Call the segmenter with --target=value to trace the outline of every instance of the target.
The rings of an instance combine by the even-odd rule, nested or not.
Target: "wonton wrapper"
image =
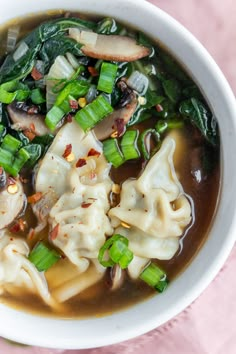
[[[51,189],[60,197],[68,188],[68,184],[67,177],[69,172],[79,159],[80,158],[87,158],[87,155],[91,148],[102,154],[98,157],[89,157],[88,164],[90,160],[96,160],[94,175],[95,177],[93,180],[88,178],[87,183],[93,183],[107,180],[111,183],[109,176],[111,165],[107,163],[102,153],[102,146],[91,131],[85,134],[76,121],[73,121],[64,125],[59,131],[43,159],[40,163],[36,172],[35,184],[36,192],[41,192],[45,193]],[[74,156],[74,160],[72,162],[68,162],[63,156],[67,145],[72,144],[72,152]],[[86,164],[82,169],[87,168]],[[81,168],[77,168],[79,172]]]
[[[112,227],[119,227],[124,222],[129,225],[129,228],[119,228],[117,232],[124,234],[129,240],[129,248],[133,251],[134,255],[148,259],[152,258],[168,260],[172,258],[178,249],[179,245],[179,237],[183,234],[184,230],[191,220],[191,209],[189,201],[183,193],[183,189],[176,175],[173,163],[173,156],[175,149],[175,140],[171,138],[167,137],[163,142],[161,149],[156,153],[148,163],[142,175],[137,179],[130,179],[122,184],[121,199],[119,205],[111,209],[108,214],[111,219]]]
[[[35,293],[40,295],[46,304],[55,307],[56,303],[49,293],[46,281],[44,277],[43,273],[38,272],[35,266],[28,260],[29,248],[27,244],[24,240],[15,238],[7,229],[0,231],[0,291],[4,292],[5,289],[9,290],[12,286],[17,287],[26,288]]]
[[[107,188],[105,183],[97,183],[93,185],[86,185],[81,183],[80,177],[75,169],[72,168],[70,178],[70,191],[64,193],[51,210],[49,222],[53,228],[59,224],[58,234],[56,238],[52,241],[54,245],[61,249],[73,264],[77,265],[80,272],[85,271],[89,265],[89,259],[96,259],[100,248],[104,243],[107,235],[111,235],[113,231],[108,218],[106,214],[109,209],[109,203],[107,193]]]

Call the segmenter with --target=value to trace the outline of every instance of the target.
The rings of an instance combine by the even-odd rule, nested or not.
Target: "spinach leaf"
[[[29,144],[25,146],[24,145],[24,149],[29,153],[30,157],[30,158],[27,162],[25,166],[33,168],[36,163],[42,155],[42,149],[41,145],[37,144]]]
[[[67,54],[65,53],[69,52],[77,56],[82,56],[83,54],[80,49],[81,48],[81,44],[77,43],[74,39],[67,37],[63,35],[58,35],[51,38],[44,43],[40,52],[40,58],[44,61],[45,69],[46,73],[55,60],[57,56]]]
[[[171,102],[176,103],[177,103],[181,96],[181,89],[180,85],[176,79],[170,79],[168,80],[163,80],[162,83],[163,88],[166,95],[170,100]]]
[[[29,74],[31,72],[34,65],[36,56],[41,47],[40,34],[39,29],[36,30],[27,35],[24,39],[24,42],[28,45],[28,49],[24,55],[15,62],[13,55],[15,53],[7,55],[6,59],[0,69],[0,83],[14,80],[18,80]]]
[[[191,98],[186,100],[181,103],[179,109],[180,113],[189,118],[190,118],[192,123],[200,130],[203,135],[211,144],[215,145],[219,142],[218,127],[217,122],[215,118],[201,101],[195,98]]]
[[[189,77],[187,75],[181,68],[179,64],[168,54],[163,50],[161,49],[159,49],[158,54],[159,58],[161,61],[163,65],[164,70],[168,73],[171,78],[171,76],[173,77],[181,82],[186,83],[191,83],[191,81]]]
[[[33,31],[28,34],[23,40],[29,48],[24,55],[15,62],[13,57],[14,53],[8,55],[6,59],[0,69],[0,83],[3,83],[9,81],[26,77],[32,70],[35,63],[36,58],[40,50],[43,43],[56,35],[61,32],[65,32],[70,27],[88,28],[92,29],[96,27],[96,23],[82,20],[78,18],[73,18],[69,19],[63,18],[65,19],[59,19],[42,24]],[[77,54],[78,52],[78,44],[76,47]],[[67,44],[68,47],[68,41]]]
[[[191,98],[193,97],[204,101],[204,99],[198,87],[194,84],[193,85],[187,86],[182,90],[182,95],[186,98]]]

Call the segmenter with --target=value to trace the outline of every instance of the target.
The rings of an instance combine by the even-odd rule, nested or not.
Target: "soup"
[[[0,269],[1,301],[11,306],[37,313],[68,318],[104,315],[125,308],[156,294],[163,292],[194,257],[206,238],[216,209],[220,183],[219,138],[217,123],[198,87],[181,67],[160,44],[155,43],[143,34],[109,18],[100,19],[60,12],[14,21],[2,30],[2,56],[0,72],[0,100],[1,104],[0,143]]]

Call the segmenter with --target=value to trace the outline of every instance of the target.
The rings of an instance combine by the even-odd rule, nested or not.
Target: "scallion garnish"
[[[38,242],[29,255],[28,258],[35,266],[40,272],[42,271],[46,271],[54,265],[61,257],[59,253],[54,249],[50,249],[42,242]]]
[[[142,271],[142,272],[139,277],[150,286],[156,289],[157,291],[162,292],[165,290],[168,284],[167,276],[165,272],[158,267],[157,265],[152,262]]]
[[[116,264],[120,264],[118,265],[123,269],[127,268],[133,258],[133,253],[129,250],[128,245],[129,242],[128,239],[121,235],[117,234],[115,234],[107,240],[103,246],[100,249],[98,257],[99,262],[105,267],[112,267]],[[104,259],[105,255],[106,251],[107,252],[108,260]]]
[[[65,112],[60,108],[54,105],[49,111],[46,116],[45,121],[45,123],[50,130],[53,131],[54,131],[57,125],[63,117],[65,114]]]
[[[14,154],[18,151],[21,146],[21,142],[17,139],[9,134],[7,134],[3,139],[1,146],[1,148],[8,151],[12,154]]]
[[[0,102],[7,104],[9,104],[15,100],[19,101],[23,101],[29,96],[30,92],[28,86],[16,80],[12,81],[10,81],[2,84],[1,86],[0,84]]]
[[[75,116],[75,119],[82,129],[86,132],[92,128],[100,121],[113,111],[112,107],[103,95],[100,95],[92,102],[80,110],[79,110]]]
[[[147,129],[140,134],[139,140],[139,144],[141,151],[142,154],[145,160],[149,160],[150,159],[151,151],[150,140],[152,136],[157,143],[159,143],[160,139],[160,136],[158,132],[154,129],[150,129]]]
[[[106,156],[107,161],[112,163],[112,165],[116,168],[123,164],[125,161],[125,159],[119,147],[117,139],[115,139],[111,138],[104,141],[103,142],[103,151],[105,158]]]
[[[14,175],[17,175],[18,173],[25,164],[30,158],[30,155],[25,148],[21,148],[17,153],[13,162],[13,163],[12,167],[14,171]]]
[[[109,94],[112,93],[116,77],[118,69],[118,66],[115,64],[104,62],[103,62],[101,66],[100,74],[97,89],[99,90]]]
[[[123,136],[121,142],[121,149],[123,154],[126,161],[128,160],[135,159],[140,157],[140,153],[137,146],[137,141],[139,133],[139,131],[137,130],[128,130]]]
[[[164,133],[167,130],[171,129],[175,129],[182,128],[184,125],[184,121],[182,120],[174,119],[171,119],[167,120],[159,120],[155,126],[156,131],[160,134]]]

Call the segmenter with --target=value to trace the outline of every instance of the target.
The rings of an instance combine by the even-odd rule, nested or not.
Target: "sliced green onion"
[[[15,80],[14,81],[10,81],[1,85],[0,86],[0,102],[7,104],[9,104],[13,101],[15,100],[19,101],[23,101],[29,96],[30,92],[28,86]]]
[[[8,151],[13,155],[18,151],[21,146],[21,142],[17,139],[9,134],[7,134],[3,139],[1,146],[1,148]]]
[[[137,146],[137,143],[139,132],[138,130],[128,130],[123,136],[121,142],[121,149],[124,156],[125,160],[129,160],[138,158],[140,157],[140,153]]]
[[[112,107],[103,95],[100,95],[92,102],[80,110],[79,110],[75,116],[75,119],[82,129],[86,132],[92,128],[100,121],[113,111]]]
[[[105,267],[111,267],[115,265],[115,264],[119,264],[122,269],[124,269],[128,267],[133,258],[133,254],[128,248],[128,243],[129,243],[128,239],[123,236],[119,234],[115,234],[107,240],[103,246],[100,249],[98,257],[99,262]],[[108,252],[109,258],[108,260],[104,260],[104,257],[106,252]]]
[[[88,91],[90,86],[88,82],[84,80],[73,80],[67,84],[59,94],[57,97],[55,104],[57,106],[61,106],[65,100],[67,100],[69,95],[73,96],[76,100],[77,99],[86,95]]]
[[[49,111],[46,116],[45,121],[45,123],[50,130],[53,131],[54,131],[57,125],[63,117],[65,114],[65,112],[60,108],[56,106],[53,106]]]
[[[0,166],[2,166],[6,172],[10,173],[12,172],[11,168],[13,163],[14,157],[12,153],[8,151],[3,149],[0,146]]]
[[[37,89],[33,89],[30,96],[31,99],[34,104],[41,104],[47,101],[46,100],[46,99],[42,92],[39,88],[35,88]]]
[[[125,238],[120,238],[114,242],[109,251],[109,254],[112,260],[117,264],[119,264],[122,269],[126,269],[132,260],[133,258],[133,254],[128,248],[128,240]],[[124,241],[127,240],[127,242]]]
[[[40,272],[42,271],[46,271],[54,265],[61,257],[59,253],[55,250],[53,249],[49,249],[44,243],[40,242],[38,242],[29,255],[28,258],[35,266]]]
[[[156,289],[157,291],[162,292],[165,290],[168,284],[167,276],[165,272],[162,270],[155,264],[151,262],[142,272],[139,277],[150,286]]]
[[[166,130],[182,128],[184,126],[184,122],[185,121],[176,119],[173,119],[169,120],[159,120],[155,126],[156,131],[160,134],[163,134]]]
[[[112,93],[116,77],[118,69],[118,66],[115,64],[104,62],[103,62],[101,66],[100,74],[97,89],[99,90],[109,94]]]
[[[160,136],[158,132],[154,129],[150,128],[142,132],[139,138],[139,145],[143,156],[145,160],[149,160],[151,155],[150,148],[150,143],[147,143],[147,139],[152,137],[150,136],[153,136],[156,142],[159,142],[160,140]]]
[[[21,169],[30,158],[30,154],[23,148],[21,148],[17,153],[15,158],[13,162],[13,166],[12,167],[15,172],[15,175],[17,175]]]
[[[108,162],[112,163],[112,165],[116,168],[123,164],[125,161],[125,159],[119,147],[117,139],[115,139],[111,138],[104,141],[103,142],[103,152]]]

